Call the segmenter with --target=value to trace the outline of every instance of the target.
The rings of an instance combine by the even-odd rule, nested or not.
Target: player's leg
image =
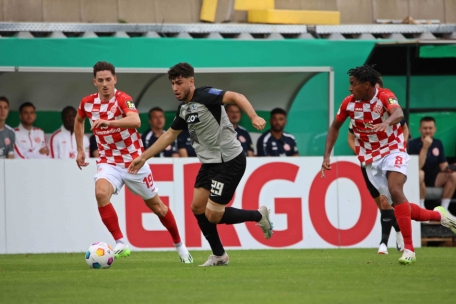
[[[240,181],[245,171],[246,163],[246,158],[243,152],[235,158],[225,163],[215,165],[210,167],[209,175],[211,182],[211,189],[209,199],[205,212],[206,216],[211,223],[218,224],[235,224],[247,222],[257,222],[261,228],[266,239],[269,239],[272,235],[272,224],[269,218],[269,211],[264,205],[257,210],[245,210],[226,206],[231,200]]]
[[[112,235],[116,242],[116,245],[114,249],[115,257],[125,257],[130,255],[130,251],[120,228],[116,211],[110,201],[112,195],[117,193],[123,185],[121,178],[121,176],[116,167],[109,165],[100,164],[98,167],[98,171],[94,178],[95,180],[95,194],[100,215],[103,222]]]
[[[152,173],[148,164],[146,164],[139,170],[137,174],[129,174],[125,169],[123,172],[123,179],[128,188],[135,194],[140,195],[146,204],[158,217],[161,222],[171,235],[174,245],[178,253],[182,263],[192,263],[193,261],[191,254],[188,251],[185,245],[181,240],[178,228],[173,214],[170,208],[164,205],[158,194],[158,190],[155,186]]]
[[[396,248],[399,250],[403,250],[404,242],[396,221],[396,219],[394,216],[394,210],[388,202],[388,198],[380,193],[370,180],[365,167],[361,167],[361,171],[363,174],[364,180],[368,189],[370,194],[374,199],[377,206],[380,211],[380,223],[382,227],[382,233],[379,247],[378,248],[378,254],[388,254],[388,242],[389,236],[391,232],[391,227],[395,226],[396,232]],[[372,179],[376,180],[372,176]]]
[[[436,176],[435,183],[435,187],[443,187],[443,192],[441,201],[441,205],[444,209],[448,210],[449,205],[456,188],[456,172],[445,173],[441,172]]]
[[[217,225],[209,222],[205,214],[206,207],[209,197],[210,183],[208,179],[208,165],[204,164],[203,163],[196,179],[193,199],[191,207],[193,213],[196,218],[201,231],[211,247],[212,253],[206,262],[199,266],[217,266],[228,265],[229,261],[229,257],[222,244],[217,229]]]
[[[425,202],[426,190],[425,178],[425,174],[423,170],[420,170],[419,173],[419,178],[420,196],[420,207],[425,207],[424,202]]]

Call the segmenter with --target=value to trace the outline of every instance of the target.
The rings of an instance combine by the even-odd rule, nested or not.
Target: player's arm
[[[123,118],[118,120],[100,120],[102,119],[97,120],[92,124],[92,128],[91,129],[93,130],[100,127],[104,127],[109,126],[107,127],[126,128],[139,128],[141,125],[141,123],[138,112],[128,111],[130,112],[126,112],[126,117]]]
[[[152,157],[164,150],[164,149],[175,141],[177,137],[183,130],[175,130],[171,127],[163,134],[158,138],[156,142],[137,158],[133,160],[128,169],[129,174],[136,174],[142,167],[147,160]]]
[[[403,134],[405,143],[406,141],[407,143],[409,138],[410,132],[410,131],[408,127],[407,123],[404,123],[402,126]]]
[[[349,131],[348,134],[348,144],[351,150],[356,154],[355,141],[355,135]]]
[[[261,131],[263,130],[266,124],[265,120],[257,115],[251,104],[244,95],[236,92],[226,91],[223,97],[222,102],[225,104],[236,104],[247,114],[251,121],[253,126],[258,130]]]
[[[74,130],[77,147],[77,152],[78,152],[76,160],[79,169],[83,169],[80,167],[84,167],[88,165],[85,161],[86,156],[84,146],[84,124],[85,118],[81,117],[78,110],[78,112],[75,119],[74,126]]]

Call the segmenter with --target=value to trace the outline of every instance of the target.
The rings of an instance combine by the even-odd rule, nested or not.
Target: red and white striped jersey
[[[400,107],[396,97],[390,90],[379,88],[373,98],[369,101],[357,100],[351,95],[345,98],[340,107],[336,117],[338,121],[343,122],[348,117],[350,117],[355,137],[355,141],[356,153],[360,162],[364,165],[371,163],[389,154],[393,151],[397,151],[406,152],[402,128],[400,123],[390,126],[386,131],[376,132],[372,130],[373,126],[381,123],[389,117],[390,110],[395,107]]]
[[[144,150],[142,141],[140,136],[135,128],[101,127],[93,130],[97,142],[99,153],[99,157],[96,163],[105,163],[123,168],[127,168],[134,159],[141,155]],[[98,93],[93,94],[83,98],[79,106],[78,111],[79,116],[83,118],[87,117],[92,125],[97,119],[108,120],[117,120],[126,117],[126,112],[133,112],[138,113],[130,96],[122,91],[116,90],[113,98],[108,101],[103,101],[99,98]]]
[[[62,125],[57,131],[52,134],[49,141],[49,145],[51,157],[57,159],[72,159],[76,158],[77,154],[77,148],[75,134],[69,131]],[[89,140],[87,136],[83,134],[83,146],[87,159],[89,156]]]

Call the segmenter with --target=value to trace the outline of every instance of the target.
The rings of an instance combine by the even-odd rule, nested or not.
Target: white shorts
[[[390,171],[398,172],[404,174],[407,178],[407,168],[410,157],[407,153],[403,152],[393,152],[388,155],[365,166],[368,177],[373,186],[378,190],[380,194],[385,195],[388,199],[389,203],[392,205],[392,201],[390,193],[388,187],[387,172]]]
[[[153,179],[152,173],[148,164],[146,164],[139,170],[137,174],[129,174],[127,170],[119,167],[107,164],[97,164],[97,173],[94,177],[95,182],[99,179],[105,179],[109,181],[114,188],[114,194],[118,194],[124,184],[136,195],[140,195],[145,200],[153,198],[158,192]]]

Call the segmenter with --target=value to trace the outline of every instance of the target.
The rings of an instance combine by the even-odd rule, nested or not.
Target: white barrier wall
[[[356,157],[333,157],[333,168],[324,179],[320,178],[321,157],[301,157],[297,158],[249,158],[245,175],[238,188],[232,203],[233,208],[255,209],[264,204],[273,211],[271,217],[276,231],[270,240],[265,240],[260,229],[253,223],[217,226],[224,246],[233,249],[378,247],[381,231],[378,211],[366,188]],[[0,160],[0,253],[82,252],[94,241],[115,243],[99,217],[95,198],[93,177],[97,167],[92,159],[89,166],[80,171],[73,160],[52,160]],[[196,158],[181,159],[153,159],[150,163],[161,198],[173,211],[183,239],[190,249],[209,249],[208,244],[200,232],[196,220],[190,210],[194,180],[200,166]],[[157,218],[147,209],[140,199],[124,188],[112,201],[118,215],[122,231],[134,250],[174,250],[170,237]],[[408,170],[408,180],[405,187],[405,192],[410,202],[419,202],[417,157],[412,157]],[[420,247],[420,224],[413,222],[414,246]],[[394,246],[395,238],[391,237],[390,246]]]

